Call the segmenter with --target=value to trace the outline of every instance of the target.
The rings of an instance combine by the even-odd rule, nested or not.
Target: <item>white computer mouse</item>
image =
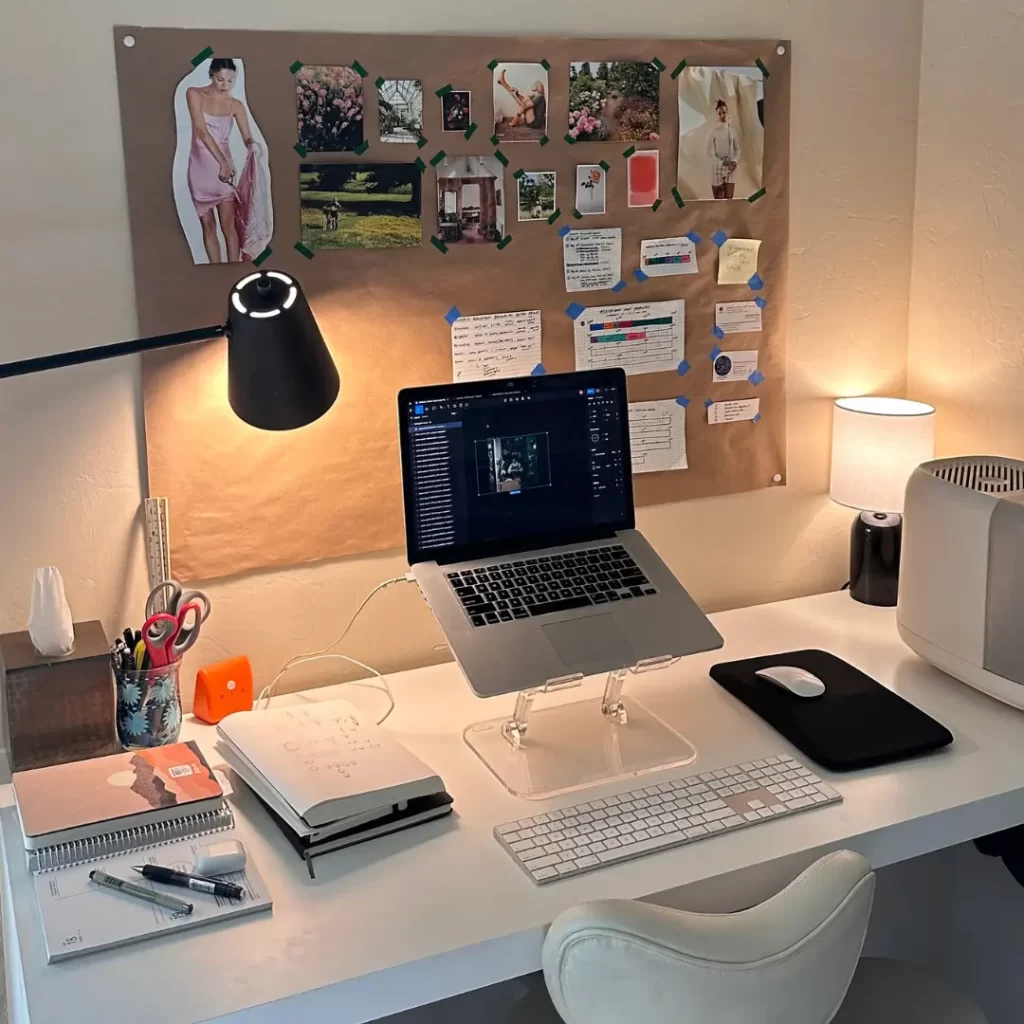
[[[756,671],[755,675],[801,698],[813,698],[821,696],[825,692],[826,686],[819,678],[809,671],[799,667],[782,665],[764,668]]]

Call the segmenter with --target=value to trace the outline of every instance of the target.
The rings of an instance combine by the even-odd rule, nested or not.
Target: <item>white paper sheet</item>
[[[697,257],[694,243],[686,236],[645,240],[641,241],[640,268],[648,277],[693,274],[698,273]]]
[[[741,302],[732,302],[716,303],[715,311],[716,317],[716,326],[725,334],[753,332],[760,332],[762,328],[762,309],[755,301],[743,301]]]
[[[621,280],[621,228],[586,230],[570,230],[563,238],[563,258],[566,292],[609,289]]]
[[[659,401],[629,403],[628,410],[633,473],[639,473],[688,469],[685,436],[685,408],[672,399]]]
[[[721,424],[754,419],[759,413],[759,397],[750,399],[735,400],[712,403],[707,409],[709,424]]]
[[[662,302],[638,303],[599,307],[588,307],[574,322],[576,370],[621,366],[630,375],[675,370],[684,358],[685,338],[685,304],[682,299]]]
[[[730,238],[719,249],[718,285],[737,284],[746,284],[757,271],[759,249],[761,244],[761,240]]]
[[[745,382],[753,372],[757,370],[758,358],[758,351],[736,351],[722,352],[713,360],[713,383],[732,382]]]
[[[541,310],[522,311],[466,317],[459,317],[451,326],[453,380],[457,382],[499,377],[528,376],[541,361]]]

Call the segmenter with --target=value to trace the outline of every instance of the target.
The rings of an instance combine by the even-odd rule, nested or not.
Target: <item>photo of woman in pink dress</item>
[[[214,58],[191,73],[179,86],[179,95],[184,85],[184,112],[177,94],[175,103],[178,116],[178,151],[175,162],[175,191],[179,215],[196,263],[240,262],[254,259],[270,241],[272,220],[266,148],[243,99],[234,94],[241,75],[241,62],[230,58]],[[182,165],[184,132],[188,131],[187,162]],[[199,72],[205,76],[206,84],[193,84]],[[188,199],[180,193],[183,176]]]

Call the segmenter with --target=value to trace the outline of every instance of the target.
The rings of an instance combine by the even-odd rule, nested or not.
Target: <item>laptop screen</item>
[[[615,369],[403,389],[399,396],[404,498],[409,564],[425,560],[450,562],[609,536],[616,530],[633,528],[634,520],[625,373]]]

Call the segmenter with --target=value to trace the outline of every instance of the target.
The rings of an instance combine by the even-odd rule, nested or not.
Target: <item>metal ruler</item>
[[[146,534],[146,544],[149,584],[151,589],[161,582],[171,579],[169,540],[169,521],[168,498],[145,498],[144,503]],[[159,610],[166,611],[164,600],[165,590],[158,595]]]

